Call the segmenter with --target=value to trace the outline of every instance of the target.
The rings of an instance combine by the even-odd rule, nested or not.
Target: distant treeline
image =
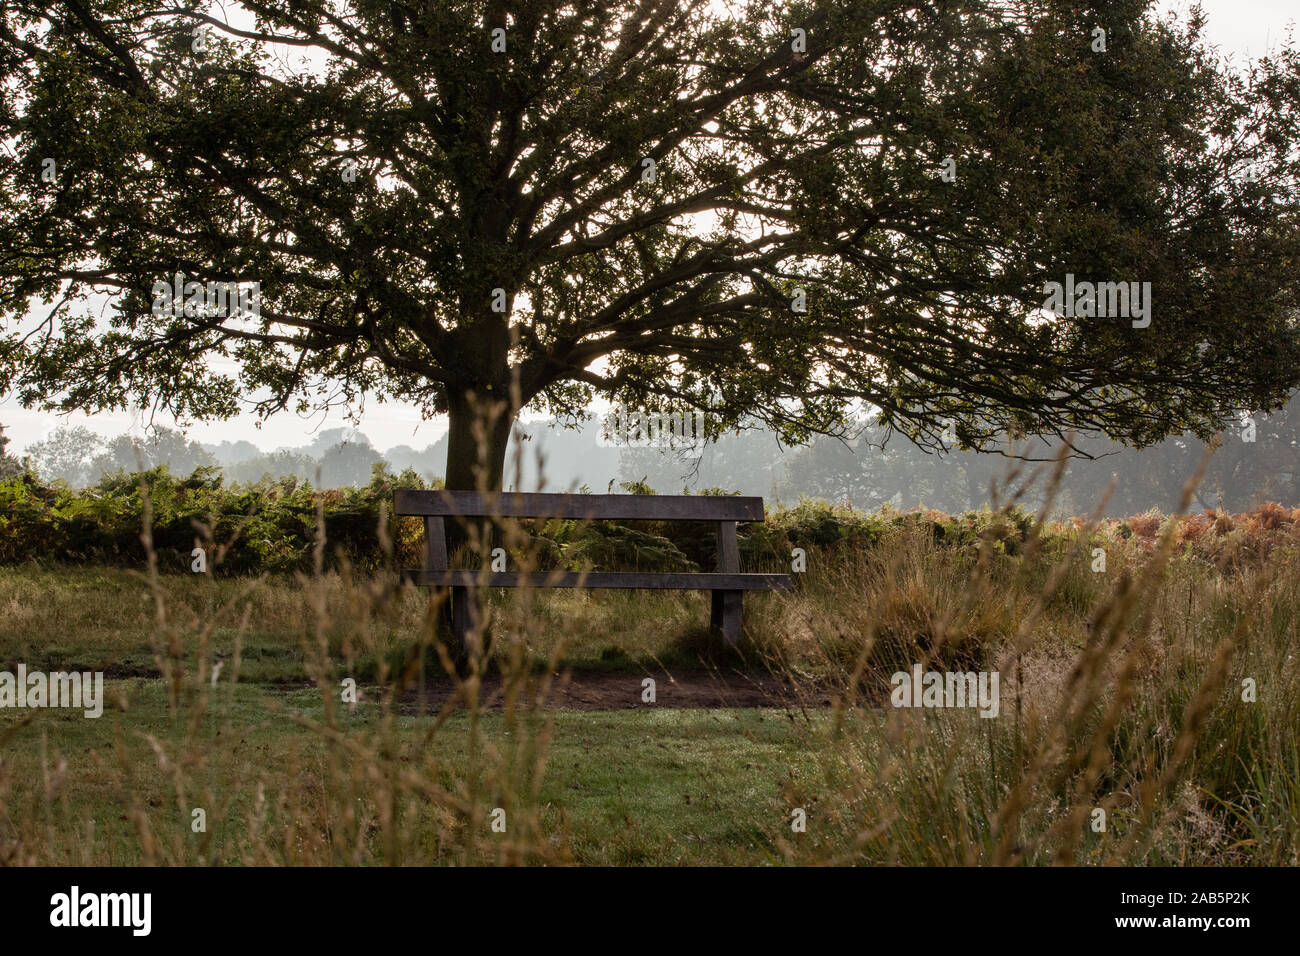
[[[296,478],[330,488],[366,485],[374,465],[381,462],[392,471],[414,470],[428,480],[441,473],[445,462],[445,443],[435,443],[420,451],[404,444],[380,453],[363,433],[341,428],[323,430],[308,445],[265,452],[246,440],[205,445],[165,425],[153,429],[144,437],[123,434],[107,440],[84,426],[64,426],[53,429],[48,437],[27,447],[25,457],[39,478],[46,482],[64,481],[75,488],[93,486],[106,476],[166,466],[173,474],[188,475],[198,468],[218,468],[227,481],[247,484],[266,479]]]

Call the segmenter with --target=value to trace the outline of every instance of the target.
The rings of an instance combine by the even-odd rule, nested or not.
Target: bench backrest
[[[394,511],[396,515],[436,517],[484,517],[634,520],[762,521],[764,517],[762,497],[606,494],[592,495],[577,494],[517,493],[488,494],[464,491],[427,491],[408,489],[394,489]]]

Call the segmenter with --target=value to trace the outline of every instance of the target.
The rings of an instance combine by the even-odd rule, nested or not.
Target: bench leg
[[[440,611],[440,618],[454,642],[455,628],[455,619],[453,611],[453,601],[454,597],[449,588],[446,598],[442,604]],[[449,646],[450,651],[455,649]]]
[[[733,647],[740,641],[742,628],[742,608],[743,592],[713,590],[712,595],[711,629],[715,635],[720,635],[727,646]]]
[[[475,615],[469,589],[464,587],[452,587],[450,597],[451,628],[453,645],[451,649],[453,656],[465,657],[468,647],[468,634],[472,626]]]

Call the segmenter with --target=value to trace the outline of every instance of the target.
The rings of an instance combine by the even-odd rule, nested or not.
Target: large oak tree
[[[183,419],[231,415],[252,395],[262,413],[397,396],[449,417],[448,487],[472,487],[480,444],[487,453],[479,479],[498,486],[511,422],[521,406],[577,415],[599,396],[706,409],[715,430],[758,419],[794,440],[839,429],[864,402],[916,442],[935,443],[950,424],[962,445],[981,448],[1005,433],[1095,432],[1139,445],[1185,430],[1207,435],[1245,408],[1277,406],[1300,379],[1297,141],[1300,69],[1294,50],[1231,72],[1202,43],[1199,23],[1155,19],[1144,0],[741,0],[714,4],[684,0],[244,0],[239,6],[151,0],[0,0],[0,389],[47,408],[167,407]],[[1044,316],[1045,282],[1150,282],[1150,325],[1115,316]],[[260,315],[156,313],[153,285],[178,273],[193,281],[261,283]],[[107,314],[88,308],[93,292],[112,296]]]

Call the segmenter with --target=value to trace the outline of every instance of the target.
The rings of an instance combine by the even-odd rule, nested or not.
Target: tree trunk
[[[505,402],[478,401],[471,394],[461,393],[449,397],[449,428],[445,486],[447,490],[501,492],[505,463],[514,417]],[[451,552],[476,540],[489,550],[500,544],[501,533],[489,515],[475,519],[451,519],[447,526],[448,547]],[[484,553],[476,555],[479,562],[486,557]],[[471,534],[471,528],[477,529],[477,535]]]
[[[506,403],[477,401],[468,393],[449,395],[449,420],[448,449],[445,473],[447,490],[496,492],[501,490],[505,461],[515,414]],[[486,517],[450,519],[446,526],[446,539],[453,566],[479,567],[491,549],[500,544],[501,534],[491,518]],[[483,650],[489,639],[481,620],[480,597],[471,588],[455,587],[451,591],[447,614],[453,637],[450,651],[461,663],[472,648],[456,639],[456,634]],[[471,552],[456,558],[456,553],[467,546]]]
[[[449,400],[449,426],[447,459],[445,472],[447,489],[461,491],[483,490],[493,492],[501,490],[505,464],[514,417],[505,403],[476,402],[468,394],[452,395]]]

